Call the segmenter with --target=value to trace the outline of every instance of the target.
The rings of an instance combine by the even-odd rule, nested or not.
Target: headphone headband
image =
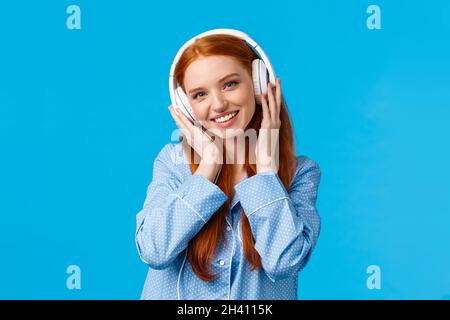
[[[174,72],[177,64],[181,56],[186,49],[188,47],[195,42],[195,40],[211,35],[229,35],[237,37],[243,40],[258,54],[260,58],[266,65],[269,76],[269,81],[273,84],[275,84],[275,73],[272,65],[268,57],[259,45],[245,33],[238,30],[232,29],[220,28],[222,29],[215,29],[204,32],[192,38],[185,43],[178,51],[173,61],[170,69],[169,80],[169,89],[171,101],[176,101],[175,98],[176,81],[174,77]]]

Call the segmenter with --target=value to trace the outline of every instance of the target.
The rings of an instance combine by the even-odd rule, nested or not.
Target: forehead
[[[244,67],[234,58],[227,56],[207,56],[205,57],[200,57],[190,64],[186,70],[184,78],[184,84],[187,89],[216,83],[218,80],[231,73],[239,73],[240,75],[244,75],[245,71]]]

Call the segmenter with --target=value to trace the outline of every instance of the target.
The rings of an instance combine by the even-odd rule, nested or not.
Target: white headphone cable
[[[177,300],[180,300],[180,296],[179,289],[181,273],[183,269],[187,256],[187,250],[189,249],[186,249],[185,256],[180,269],[177,282]]]

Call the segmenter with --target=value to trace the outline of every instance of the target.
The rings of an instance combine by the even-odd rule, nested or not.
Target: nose
[[[227,108],[228,103],[227,102],[224,96],[220,93],[213,93],[212,96],[212,110],[216,113],[220,113],[224,112]]]

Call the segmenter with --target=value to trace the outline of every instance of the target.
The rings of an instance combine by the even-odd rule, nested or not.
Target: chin
[[[227,133],[225,140],[230,140],[234,138],[235,137],[240,135],[239,133],[235,133],[231,134]],[[224,139],[223,135],[222,138],[223,139]]]
[[[245,133],[245,129],[244,128],[239,126],[240,127],[233,128],[226,132],[226,136],[226,140],[232,139],[236,137],[238,137],[244,134]],[[223,137],[223,136],[225,133],[222,133],[222,139]]]

